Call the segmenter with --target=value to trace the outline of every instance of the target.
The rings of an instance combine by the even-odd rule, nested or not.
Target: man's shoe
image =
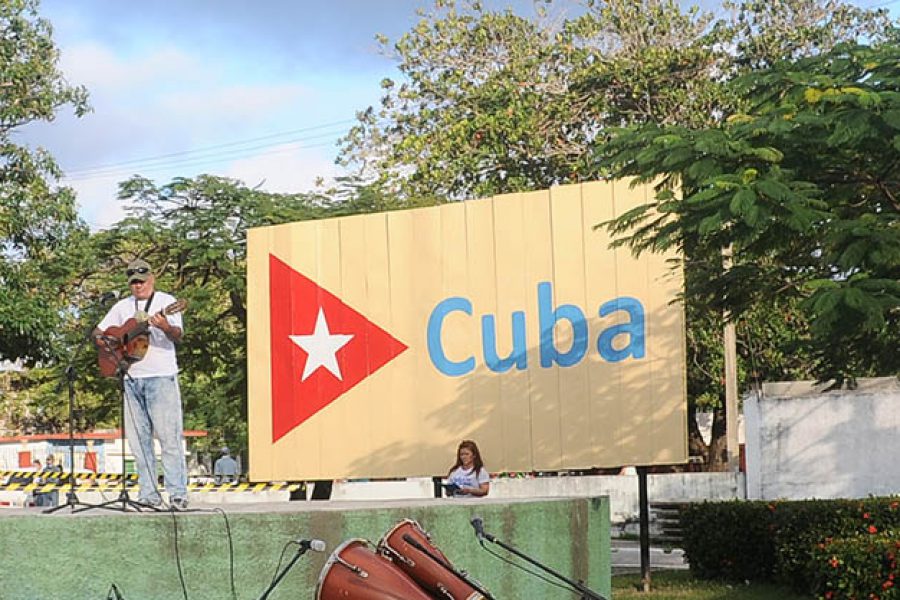
[[[155,508],[160,508],[162,505],[162,499],[158,496],[154,498],[138,498],[137,502],[148,507]]]
[[[170,505],[173,510],[178,511],[184,511],[188,509],[188,502],[187,498],[175,498],[170,501]]]

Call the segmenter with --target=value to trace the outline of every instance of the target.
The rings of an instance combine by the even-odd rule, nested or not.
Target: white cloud
[[[323,177],[326,182],[342,172],[341,168],[325,157],[320,149],[301,148],[294,144],[286,144],[274,148],[266,153],[232,162],[222,175],[240,180],[252,187],[262,184],[260,189],[277,193],[292,193],[313,191],[317,177]]]
[[[181,116],[187,119],[214,121],[244,119],[261,120],[265,115],[291,108],[297,105],[306,93],[301,85],[281,84],[269,85],[228,85],[182,90],[160,95],[158,108],[175,117]]]
[[[92,179],[68,181],[64,179],[61,183],[75,190],[80,209],[79,213],[88,224],[92,230],[105,229],[125,217],[123,205],[117,198],[119,178],[115,177],[92,178]]]
[[[62,55],[60,65],[69,80],[88,87],[92,94],[101,95],[109,94],[122,95],[134,94],[136,90],[159,89],[178,84],[196,85],[200,82],[209,80],[211,73],[209,65],[179,48],[172,46],[157,47],[150,53],[137,56],[126,56],[108,47],[95,42],[85,42],[68,47]]]

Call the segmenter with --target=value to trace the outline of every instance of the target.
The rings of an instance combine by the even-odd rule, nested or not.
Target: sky
[[[378,102],[381,78],[395,73],[392,61],[378,53],[374,37],[377,32],[396,38],[416,23],[415,3],[402,1],[340,0],[329,2],[274,0],[157,0],[153,2],[112,2],[104,0],[43,0],[41,12],[54,26],[54,37],[61,51],[60,67],[69,82],[87,87],[93,112],[79,119],[66,107],[53,123],[30,125],[23,134],[26,143],[44,146],[55,156],[66,175],[63,182],[77,190],[82,217],[95,229],[108,226],[123,217],[121,203],[115,198],[118,183],[137,172],[163,184],[175,177],[211,173],[231,177],[276,193],[312,190],[316,177],[337,174],[335,141],[351,127],[356,112]]]
[[[22,142],[50,150],[65,173],[62,183],[77,190],[81,216],[94,230],[110,226],[125,215],[116,196],[118,183],[137,173],[164,184],[179,176],[190,177],[205,173],[230,177],[271,192],[300,192],[313,190],[317,176],[330,178],[343,172],[334,164],[338,139],[352,126],[355,113],[379,102],[381,79],[398,75],[393,60],[380,54],[374,36],[380,33],[395,41],[418,21],[415,8],[431,6],[430,0],[173,0],[126,2],[103,0],[42,0],[40,13],[53,24],[54,38],[61,51],[60,68],[69,82],[87,87],[93,112],[79,119],[66,107],[52,123],[31,124],[20,132]],[[898,16],[900,0],[858,0],[859,6],[887,6]],[[520,10],[527,1],[515,0]]]

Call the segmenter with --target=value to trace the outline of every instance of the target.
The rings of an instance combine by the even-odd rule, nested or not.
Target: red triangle
[[[329,292],[270,253],[270,303],[273,442],[279,439],[407,349],[405,345]],[[330,334],[354,336],[334,353],[341,378],[324,366],[319,366],[303,380],[304,368],[309,357],[306,351],[293,341],[290,336],[313,334],[320,308],[324,315]]]

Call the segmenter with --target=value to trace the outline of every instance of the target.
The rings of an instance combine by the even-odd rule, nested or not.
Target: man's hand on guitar
[[[151,316],[149,320],[150,324],[160,329],[172,340],[176,342],[181,338],[181,329],[170,324],[164,313],[160,312]]]
[[[172,327],[169,323],[166,317],[161,313],[156,313],[150,317],[150,324],[160,329],[167,334]]]
[[[99,348],[103,348],[116,347],[120,344],[120,340],[114,336],[108,336],[96,328],[91,335],[95,345]]]

